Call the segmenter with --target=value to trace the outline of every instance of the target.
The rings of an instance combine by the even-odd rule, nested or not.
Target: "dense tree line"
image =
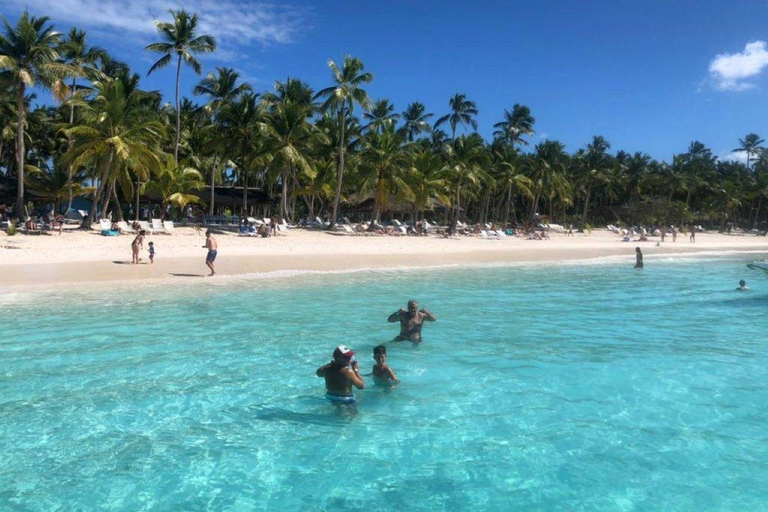
[[[0,176],[4,191],[16,191],[16,215],[22,218],[28,190],[55,203],[56,208],[70,208],[74,197],[86,196],[95,204],[83,226],[88,228],[98,213],[117,212],[149,192],[164,204],[179,207],[201,200],[193,192],[211,184],[211,195],[205,206],[210,213],[216,212],[214,185],[243,188],[242,213],[253,212],[247,193],[249,187],[265,190],[277,203],[265,206],[287,220],[320,215],[335,220],[352,212],[368,219],[395,216],[449,222],[456,219],[478,222],[521,222],[539,215],[580,226],[610,222],[669,224],[704,222],[723,227],[729,220],[751,228],[766,221],[764,199],[768,194],[768,158],[759,135],[748,134],[735,150],[746,154],[746,163],[718,160],[706,146],[696,140],[670,163],[657,161],[642,153],[612,152],[610,143],[599,135],[571,155],[557,140],[545,140],[529,148],[535,120],[527,106],[517,104],[503,112],[490,142],[477,134],[477,105],[461,93],[449,99],[447,113],[439,118],[415,101],[400,112],[387,99],[371,100],[365,88],[374,78],[357,58],[346,55],[341,63],[329,61],[331,84],[317,91],[296,77],[275,83],[273,90],[257,92],[232,69],[220,67],[201,78],[193,90],[194,99],[179,96],[182,65],[203,73],[197,55],[216,51],[215,38],[198,33],[198,16],[182,11],[171,11],[172,21],[158,24],[160,40],[145,49],[162,54],[149,73],[170,65],[175,67],[176,93],[173,106],[163,103],[160,93],[140,89],[140,76],[99,48],[88,45],[85,33],[73,28],[66,36],[56,32],[47,18],[23,14],[14,26],[6,22],[0,41]],[[33,107],[35,89],[49,89],[57,101],[54,106]]]

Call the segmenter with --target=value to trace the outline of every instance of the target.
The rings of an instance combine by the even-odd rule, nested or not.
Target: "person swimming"
[[[747,287],[746,282],[745,280],[740,280],[739,283],[739,287],[736,288],[735,291],[749,291],[750,289],[751,288]]]
[[[386,346],[380,345],[373,348],[373,357],[376,362],[372,369],[372,374],[375,385],[393,387],[399,384],[400,382],[396,375],[387,362],[388,361]]]
[[[400,321],[401,327],[400,334],[394,338],[394,341],[405,341],[422,342],[421,333],[424,321],[435,322],[436,318],[433,314],[424,309],[419,310],[417,301],[411,299],[407,304],[407,310],[402,308],[388,316],[388,322],[393,323]]]
[[[355,357],[355,352],[345,346],[341,345],[333,351],[333,360],[329,363],[318,368],[315,375],[319,377],[324,377],[327,391],[326,398],[334,404],[355,404],[356,398],[352,391],[353,386],[358,389],[364,389],[365,385],[359,373],[358,363]]]

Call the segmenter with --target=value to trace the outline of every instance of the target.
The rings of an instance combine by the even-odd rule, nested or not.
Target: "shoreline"
[[[325,236],[292,231],[287,236],[278,238],[274,246],[266,247],[264,242],[220,235],[219,242],[223,249],[219,254],[216,277],[257,276],[285,272],[348,272],[405,268],[432,268],[446,266],[471,267],[476,265],[555,263],[625,257],[629,266],[634,262],[634,247],[641,246],[647,258],[670,257],[702,257],[741,253],[768,253],[768,239],[738,237],[738,243],[721,243],[725,235],[702,236],[702,243],[690,244],[686,241],[656,246],[655,238],[649,243],[619,242],[602,234],[577,238],[553,237],[552,241],[503,240],[491,241],[476,238],[449,240],[411,237],[393,238],[346,237],[342,243],[338,242],[341,237]],[[72,261],[52,261],[34,257],[1,258],[0,263],[0,291],[31,291],[70,285],[121,282],[139,283],[184,282],[205,277],[208,269],[204,264],[205,254],[200,247],[198,238],[187,239],[156,236],[151,239],[165,248],[173,242],[185,245],[180,256],[163,257],[161,253],[152,266],[144,255],[141,265],[132,265],[123,248],[114,254],[121,259],[90,260],[92,253],[82,253]],[[60,244],[56,237],[47,237],[37,244]],[[88,242],[103,241],[83,232]],[[331,239],[328,246],[309,243]],[[230,247],[226,245],[234,240],[240,243]],[[124,243],[130,237],[119,237]]]

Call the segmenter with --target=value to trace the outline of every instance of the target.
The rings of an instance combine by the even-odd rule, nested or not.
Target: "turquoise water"
[[[115,285],[77,293],[6,294],[0,304],[0,510],[242,511],[255,510],[452,510],[768,511],[768,383],[768,278],[745,269],[748,257],[673,261],[647,258],[645,271],[632,270],[633,257],[618,263],[372,272],[271,278],[227,279],[145,286]],[[354,347],[369,372],[371,348],[397,333],[386,317],[413,296],[438,316],[438,323],[426,325],[424,344],[389,343],[389,360],[404,384],[391,392],[372,387],[359,393],[358,413],[341,412],[323,400],[323,382],[313,374],[340,342]],[[731,291],[743,277],[754,289],[746,294]]]

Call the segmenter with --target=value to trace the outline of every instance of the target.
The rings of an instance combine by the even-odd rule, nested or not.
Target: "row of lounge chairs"
[[[118,231],[113,231],[111,222],[107,219],[102,219],[99,221],[101,234],[107,236],[113,236],[124,233],[134,234],[140,231],[144,231],[151,235],[156,234],[166,234],[170,235],[174,234],[175,230],[173,221],[163,221],[160,219],[152,219],[151,224],[147,221],[138,221],[139,229],[137,230],[133,228],[125,221],[121,221],[117,222]]]

